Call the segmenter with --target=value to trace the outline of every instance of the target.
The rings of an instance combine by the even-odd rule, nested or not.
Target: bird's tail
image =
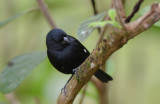
[[[112,77],[107,74],[103,71],[99,69],[99,70],[96,71],[94,75],[101,81],[104,82],[108,83],[106,82],[113,80]]]

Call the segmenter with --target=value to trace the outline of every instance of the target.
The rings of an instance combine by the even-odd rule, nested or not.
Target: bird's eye
[[[62,38],[61,37],[58,41],[59,42],[61,42],[65,39]]]

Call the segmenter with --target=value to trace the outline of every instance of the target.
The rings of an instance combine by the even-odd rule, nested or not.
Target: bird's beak
[[[69,42],[70,42],[70,41],[69,37],[63,37],[64,39],[64,41]]]
[[[70,43],[70,39],[67,35],[67,37],[63,37],[62,45],[63,44]]]

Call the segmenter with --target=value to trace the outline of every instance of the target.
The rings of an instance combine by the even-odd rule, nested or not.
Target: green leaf
[[[4,93],[8,93],[12,91],[27,77],[35,67],[43,61],[46,57],[46,52],[42,51],[44,52],[34,52],[26,54],[21,55],[16,57],[12,59],[4,69],[0,75],[0,91]]]
[[[0,27],[1,27],[12,21],[16,19],[29,13],[35,11],[39,9],[37,8],[30,8],[22,12],[12,16],[9,18],[5,20],[1,21],[0,22]]]
[[[160,20],[158,21],[154,24],[154,26],[159,27],[160,27]]]
[[[114,21],[112,25],[117,28],[121,28],[121,25],[118,23],[120,22]]]
[[[121,25],[116,21],[103,21],[101,22],[94,22],[90,24],[89,23],[89,27],[103,27],[107,24],[110,24],[114,26],[114,27],[121,28]]]
[[[151,6],[148,6],[144,7],[144,8],[140,10],[140,15],[142,16],[150,10]],[[154,26],[159,27],[160,27],[160,20],[158,21],[154,24]]]
[[[89,23],[89,27],[104,27],[107,23],[107,21],[104,21],[100,22],[94,22],[90,24]]]
[[[112,21],[115,21],[116,16],[116,12],[115,9],[110,9],[108,12],[108,16],[110,17]]]
[[[104,13],[101,13],[97,15],[91,17],[87,19],[83,22],[81,24],[78,29],[77,34],[80,41],[84,41],[92,32],[95,28],[94,28],[87,26],[93,22],[97,22],[103,20],[104,16],[105,18],[106,12],[102,12]]]

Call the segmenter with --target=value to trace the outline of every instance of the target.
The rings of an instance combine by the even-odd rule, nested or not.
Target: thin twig
[[[137,32],[146,30],[146,29],[150,28],[153,24],[159,20],[160,20],[160,4],[156,3],[154,5],[153,3],[149,12],[148,12],[144,15],[138,19],[134,21],[131,23],[126,24],[128,30],[133,32],[134,34],[129,35],[130,37],[128,38],[132,38],[136,36],[137,34]],[[136,32],[135,30],[140,30]]]
[[[92,7],[94,12],[94,15],[97,15],[98,13],[98,11],[96,7],[96,3],[95,0],[91,0]],[[97,28],[99,33],[100,33],[101,29],[99,27]]]
[[[6,93],[5,98],[8,100],[9,104],[20,104],[22,103],[18,100],[20,99],[17,99],[16,95],[12,92],[12,93],[7,94]]]
[[[139,0],[135,5],[130,15],[126,18],[125,23],[129,23],[130,21],[133,17],[138,11],[141,5],[144,0]]]
[[[126,19],[126,16],[124,8],[124,4],[122,3],[125,1],[119,0],[112,0],[112,4],[115,9],[115,6],[116,4],[117,12],[119,15],[119,16],[121,19],[122,21],[125,17]]]
[[[87,90],[87,85],[88,85],[87,83],[84,87],[81,98],[79,104],[82,104],[84,99],[85,94]]]
[[[56,25],[54,21],[51,16],[51,14],[50,14],[47,6],[43,0],[37,0],[37,2],[42,13],[45,17],[48,22],[52,28],[56,28]]]
[[[97,47],[98,45],[101,41],[102,41],[105,34],[106,28],[108,26],[105,26],[101,29],[100,36],[96,45]]]
[[[106,25],[101,29],[100,34],[100,36],[96,45],[97,48],[98,44],[102,41],[106,31],[107,27],[107,25]],[[109,18],[109,16],[107,14],[104,20],[107,21]]]
[[[92,5],[94,13],[94,15],[98,14],[97,7],[96,9],[96,4],[95,0],[91,0]]]
[[[41,104],[40,100],[38,100],[40,99],[36,97],[34,98],[35,104]]]
[[[120,20],[121,25],[124,27],[125,27],[123,24],[123,20],[121,20],[125,18],[125,14],[124,7],[123,8],[125,0],[118,0],[116,1],[112,0],[111,7],[112,9],[115,5],[116,6],[116,10],[118,15],[118,17]],[[100,36],[99,41],[98,39],[97,45],[101,42],[103,38],[106,31],[107,25],[105,26],[101,29]],[[108,16],[108,14],[105,19],[106,22],[109,18]]]
[[[121,1],[124,7],[125,3],[125,0],[121,0]]]
[[[122,16],[121,13],[124,12],[124,8],[122,12],[122,9],[120,12],[119,7],[124,5],[123,4],[122,2],[119,2],[119,0],[114,0],[113,4],[116,10],[117,14],[117,16],[121,25],[124,29],[126,32],[127,34],[127,30],[124,24],[124,21],[121,19],[124,19],[120,16]],[[122,6],[121,8],[123,8]]]

